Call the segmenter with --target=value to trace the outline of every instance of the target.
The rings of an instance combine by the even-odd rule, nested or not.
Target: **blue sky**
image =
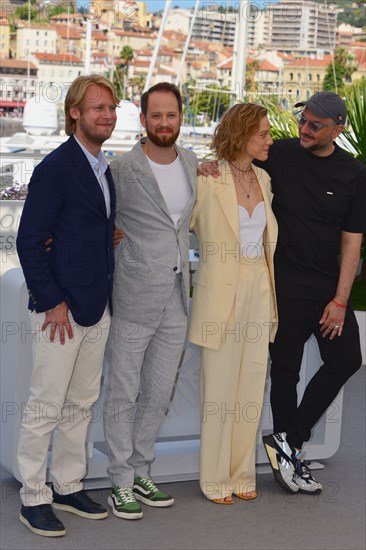
[[[165,4],[165,0],[145,0],[147,4],[147,8],[149,12],[155,12],[164,9]],[[195,0],[172,0],[171,7],[178,6],[184,8],[192,8],[195,4]],[[202,3],[209,5],[216,4],[220,6],[229,5],[229,4],[236,5],[239,3],[237,0],[230,0],[226,1],[222,0],[202,0]],[[253,6],[260,8],[264,7],[267,4],[273,3],[279,0],[251,0]]]
[[[214,5],[223,6],[235,5],[238,6],[239,2],[238,0],[201,0],[201,6],[210,6]],[[165,4],[165,0],[145,0],[147,7],[148,12],[155,12],[164,10]],[[195,4],[195,0],[172,0],[171,9],[176,6],[183,8],[193,8]],[[262,8],[266,5],[280,1],[278,0],[250,0],[252,5],[257,8]],[[77,5],[85,5],[87,6],[93,3],[93,0],[77,0]]]

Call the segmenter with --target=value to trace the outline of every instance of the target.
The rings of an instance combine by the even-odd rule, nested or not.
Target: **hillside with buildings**
[[[335,6],[338,11],[338,19],[339,23],[344,23],[352,25],[357,27],[361,27],[365,26],[365,6],[364,2],[355,2],[351,0],[333,0],[327,3],[331,3]],[[324,4],[324,0],[314,0],[319,4]]]
[[[145,83],[162,19],[162,14],[148,13],[146,2],[100,0],[93,14],[81,13],[73,1],[56,3],[34,2],[30,5],[20,1],[13,0],[3,5],[0,14],[0,108],[2,113],[21,112],[27,99],[38,94],[49,97],[51,101],[62,101],[70,82],[88,68],[89,72],[100,73],[114,80],[122,96],[138,102]],[[352,82],[366,77],[365,14],[366,4],[357,2],[323,2],[312,0],[291,1],[281,0],[261,11],[253,9],[247,25],[246,92],[253,95],[261,94],[287,101],[290,105],[322,88],[325,76],[337,48],[344,48],[352,60],[352,72],[347,81]],[[238,14],[228,9],[217,10],[199,8],[179,83],[201,88],[216,86],[220,89],[229,89],[233,87],[232,76],[235,33],[238,22]],[[173,7],[168,14],[151,82],[165,81],[176,82],[180,62],[193,16],[193,10]],[[92,20],[90,58],[86,61],[87,43],[87,18]],[[350,11],[357,16],[358,27],[341,22]]]

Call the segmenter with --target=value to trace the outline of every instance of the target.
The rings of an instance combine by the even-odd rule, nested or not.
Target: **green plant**
[[[219,84],[202,85],[201,89],[194,81],[190,81],[184,89],[185,91],[185,111],[190,114],[190,118],[194,120],[194,124],[197,125],[197,114],[203,114],[205,118],[204,124],[211,120],[219,120],[224,112],[228,109],[230,101],[230,97],[227,86]]]
[[[350,82],[352,74],[356,71],[357,67],[355,60],[355,56],[346,49],[341,46],[334,51],[334,71],[333,68],[333,63],[329,64],[327,70],[323,83],[323,90],[328,91],[336,91],[343,95],[346,82]],[[335,90],[334,76],[336,79],[337,86]]]
[[[287,111],[282,110],[276,103],[264,98],[261,98],[261,102],[264,107],[268,110],[268,117],[270,121],[271,125],[271,134],[274,139],[278,139],[294,137],[298,137],[298,125],[296,117],[291,113]]]
[[[344,129],[339,139],[344,146],[350,145],[356,158],[366,166],[366,79],[362,78],[360,81],[356,82],[345,89],[345,99],[347,104],[348,116],[348,127]],[[360,276],[360,280],[366,280],[366,236],[364,233],[361,251],[361,258],[363,262]]]
[[[134,59],[134,51],[130,46],[126,45],[121,49],[119,56],[120,55],[121,62],[117,64],[116,68],[114,72],[113,83],[116,89],[118,97],[124,99],[131,99],[125,95],[130,91],[128,90],[129,78],[128,80],[129,66],[130,62]],[[111,76],[109,73],[109,79]]]
[[[352,147],[355,157],[359,159],[366,166],[366,83],[366,79],[363,78],[359,81],[354,83],[345,89],[345,100],[347,105],[348,115],[348,127],[344,129],[339,139],[346,149],[348,144]]]
[[[366,235],[364,232],[363,237],[363,241],[362,239],[360,258],[362,261],[361,271],[359,275],[358,280],[366,281]],[[365,310],[366,308],[366,302],[365,304]]]
[[[354,282],[352,289],[351,294],[352,305],[355,310],[360,311],[366,311],[366,279],[359,279]]]
[[[37,8],[35,0],[30,0],[32,1],[24,3],[18,7],[13,15],[16,18],[18,18],[22,20],[28,20],[28,16],[33,22],[37,17]]]

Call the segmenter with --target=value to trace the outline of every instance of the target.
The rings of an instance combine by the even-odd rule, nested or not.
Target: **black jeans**
[[[358,325],[352,307],[348,305],[342,334],[329,341],[329,336],[323,339],[320,329],[319,321],[325,307],[329,301],[317,300],[288,299],[284,297],[278,297],[279,325],[274,344],[270,344],[271,366],[271,404],[275,432],[286,432],[289,444],[300,449],[304,441],[309,441],[311,434],[311,429],[333,401],[346,381],[360,368],[362,360]],[[316,337],[323,364],[315,374],[306,387],[301,403],[297,405],[297,386],[305,342],[313,333]]]

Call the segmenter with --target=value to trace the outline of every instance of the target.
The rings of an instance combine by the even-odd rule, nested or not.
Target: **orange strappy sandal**
[[[214,502],[218,504],[227,505],[235,504],[231,495],[221,499],[212,499],[212,502]]]
[[[257,493],[254,491],[249,491],[251,492],[241,493],[234,493],[236,494],[234,495],[243,500],[252,500],[257,498]]]

